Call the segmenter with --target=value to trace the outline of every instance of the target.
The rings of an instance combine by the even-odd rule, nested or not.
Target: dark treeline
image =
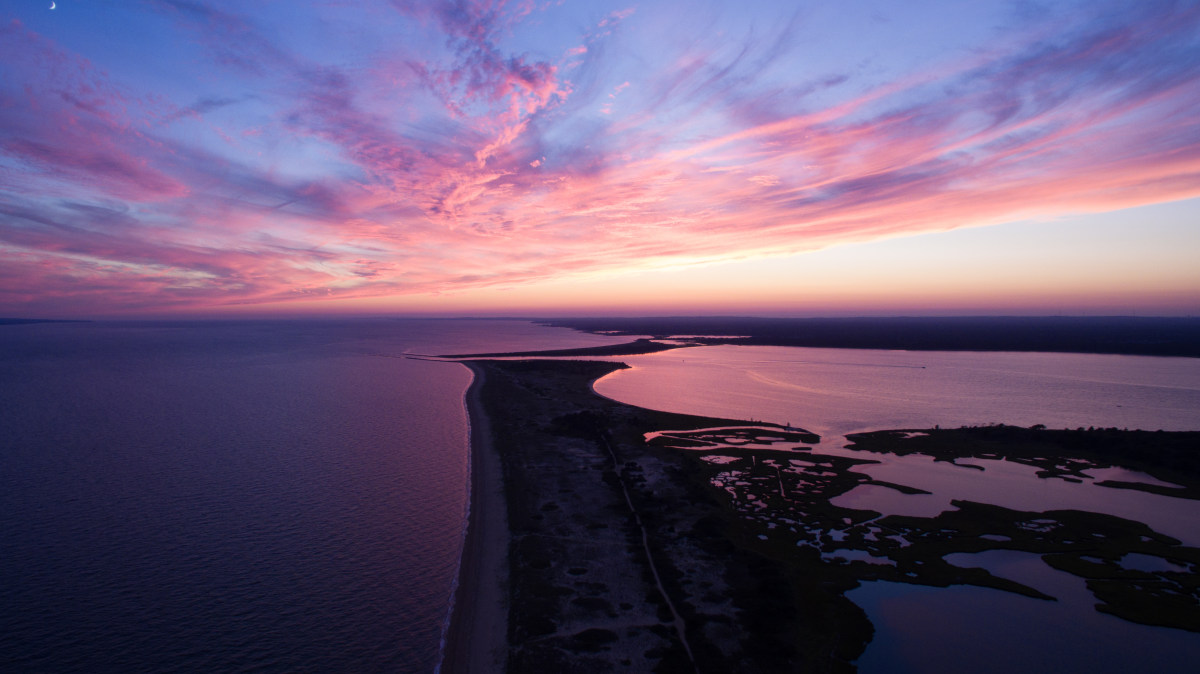
[[[917,350],[1033,351],[1200,357],[1200,318],[1190,317],[873,317],[845,318],[674,317],[575,318],[544,321],[549,325],[568,327],[584,331],[653,336],[684,335],[745,336],[736,343],[762,345]]]

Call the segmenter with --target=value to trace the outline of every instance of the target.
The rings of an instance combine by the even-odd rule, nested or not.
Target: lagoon
[[[1001,460],[968,459],[949,464],[921,455],[876,454],[847,448],[846,434],[879,429],[911,429],[1004,423],[1055,428],[1110,427],[1195,431],[1200,414],[1200,359],[1078,354],[860,351],[787,347],[714,346],[621,358],[633,367],[610,374],[594,385],[596,392],[624,403],[668,411],[796,425],[824,436],[811,452],[878,461],[855,469],[878,480],[926,490],[929,494],[907,494],[879,484],[862,485],[833,500],[837,506],[929,518],[952,508],[951,499],[963,499],[1022,510],[1080,509],[1141,521],[1192,546],[1200,545],[1200,501],[1097,485],[1104,478],[1171,486],[1150,476],[1112,467],[1088,469],[1082,482],[1039,478],[1033,466]],[[883,581],[868,582],[847,595],[867,611],[877,635],[857,664],[863,672],[922,671],[1127,671],[1133,667],[1182,672],[1200,655],[1200,635],[1170,628],[1139,625],[1094,611],[1096,602],[1080,578],[1048,567],[1036,554],[997,550],[975,555],[950,555],[952,564],[985,567],[998,576],[1021,582],[1060,599],[1052,603],[993,589],[959,585],[944,589]],[[858,550],[841,553],[842,558],[887,563]],[[1163,565],[1161,558],[1149,557],[1128,563]]]
[[[594,386],[598,393],[634,405],[676,412],[751,419],[805,427],[833,441],[844,434],[873,430],[1004,423],[1025,426],[1043,424],[1050,428],[1107,427],[1152,430],[1196,430],[1200,409],[1200,359],[1115,355],[993,352],[923,352],[724,345],[695,347],[618,359],[632,367],[605,377]]]

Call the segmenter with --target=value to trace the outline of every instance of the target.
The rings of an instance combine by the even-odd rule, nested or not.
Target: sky
[[[1200,2],[945,1],[667,2],[332,0],[58,0],[1,0],[0,5],[0,316],[45,317],[403,314],[435,315],[688,314],[827,315],[870,314],[1200,314]]]

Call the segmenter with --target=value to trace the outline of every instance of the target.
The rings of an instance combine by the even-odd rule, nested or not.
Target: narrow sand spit
[[[470,513],[444,658],[438,671],[453,674],[459,672],[503,672],[507,661],[508,563],[507,558],[509,537],[503,479],[499,458],[493,445],[491,427],[482,405],[481,393],[485,380],[484,372],[473,364],[463,363],[475,375],[466,397],[470,421],[471,456]]]

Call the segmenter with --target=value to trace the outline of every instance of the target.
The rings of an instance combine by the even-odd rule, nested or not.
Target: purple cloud
[[[1200,87],[1193,63],[1200,62],[1200,9],[1193,3],[1162,2],[1107,5],[1046,24],[1027,16],[992,42],[883,77],[873,56],[827,61],[804,46],[816,20],[809,12],[710,19],[714,31],[662,33],[675,14],[652,5],[615,12],[500,2],[389,2],[358,12],[298,4],[288,11],[183,0],[163,0],[135,16],[170,35],[180,50],[161,55],[170,80],[198,83],[173,89],[75,33],[43,34],[14,19],[0,27],[0,243],[10,290],[0,300],[14,312],[36,305],[40,286],[53,307],[106,305],[113,311],[287,301],[291,297],[381,297],[529,283],[572,274],[801,252],[840,243],[1070,212],[1106,210],[1200,195]]]

